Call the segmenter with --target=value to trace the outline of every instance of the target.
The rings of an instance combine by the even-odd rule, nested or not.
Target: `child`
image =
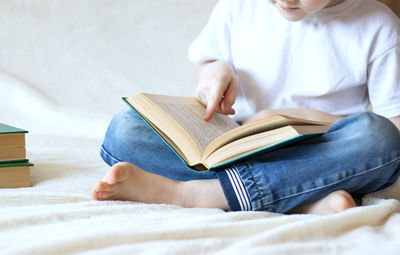
[[[197,84],[196,96],[207,107],[205,120],[209,120],[215,112],[230,114],[239,122],[247,123],[266,116],[279,113],[323,121],[335,121],[329,131],[323,135],[280,150],[237,163],[226,169],[214,172],[198,173],[189,170],[151,129],[130,110],[120,113],[111,121],[101,151],[102,158],[112,167],[91,192],[96,200],[127,200],[151,203],[165,203],[191,207],[209,207],[235,211],[240,210],[259,210],[282,213],[302,213],[325,214],[339,212],[355,206],[354,198],[385,188],[396,181],[400,172],[400,90],[400,22],[390,10],[375,0],[220,0],[213,12],[208,24],[189,49],[189,59],[199,64],[196,72]],[[370,102],[373,112],[363,111]]]

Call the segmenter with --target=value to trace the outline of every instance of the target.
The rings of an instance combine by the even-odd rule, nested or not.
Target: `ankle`
[[[199,207],[198,204],[196,200],[196,195],[198,192],[197,186],[195,182],[193,181],[180,181],[182,182],[178,182],[174,192],[174,203],[183,207],[192,208]]]
[[[178,205],[184,207],[190,207],[186,205],[186,200],[185,195],[187,191],[186,182],[182,181],[176,181],[173,191],[172,191],[170,204],[173,204]]]
[[[180,182],[178,189],[178,193],[176,197],[180,200],[178,202],[182,207],[196,208],[217,208],[225,210],[229,210],[229,207],[221,186],[218,180],[191,180],[193,181]]]

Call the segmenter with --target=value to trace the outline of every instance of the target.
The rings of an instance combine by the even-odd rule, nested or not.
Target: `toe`
[[[102,193],[96,190],[94,188],[91,193],[92,194],[92,198],[96,200],[102,200],[100,194]]]
[[[99,200],[108,200],[112,199],[113,193],[114,192],[101,192],[97,194],[99,195],[98,196]]]
[[[106,182],[100,182],[99,185],[99,191],[104,192],[108,192],[113,191],[115,186],[114,184],[110,184]]]
[[[339,212],[344,211],[348,209],[356,206],[356,205],[353,198],[352,197],[349,193],[343,190],[340,190],[333,193],[329,200],[329,204],[333,211]]]
[[[103,181],[98,182],[94,187],[93,190],[99,192],[112,191],[114,187],[114,185]]]
[[[114,195],[114,192],[110,191],[97,191],[93,190],[92,193],[92,197],[96,200],[102,201],[103,200],[111,200],[113,195]]]

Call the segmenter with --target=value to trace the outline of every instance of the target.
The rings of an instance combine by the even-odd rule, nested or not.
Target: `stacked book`
[[[30,166],[33,166],[26,157],[25,139],[25,135],[28,131],[0,123],[0,188],[7,188],[30,187]]]

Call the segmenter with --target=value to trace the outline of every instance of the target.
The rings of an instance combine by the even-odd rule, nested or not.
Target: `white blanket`
[[[91,200],[90,190],[108,169],[98,153],[108,122],[117,111],[126,107],[119,98],[141,91],[175,94],[190,94],[193,90],[192,66],[187,63],[185,52],[187,46],[204,24],[215,0],[159,0],[155,1],[141,0],[123,1],[91,0],[69,1],[43,0],[10,0],[1,2],[0,16],[0,121],[29,130],[27,137],[28,158],[36,165],[31,170],[32,188],[0,189],[0,254],[202,254],[206,253],[235,254],[398,254],[400,247],[400,183],[385,190],[364,197],[363,206],[330,216],[298,215],[284,215],[261,212],[239,212],[229,213],[216,209],[190,209],[167,205],[158,205],[116,201],[100,202]]]

